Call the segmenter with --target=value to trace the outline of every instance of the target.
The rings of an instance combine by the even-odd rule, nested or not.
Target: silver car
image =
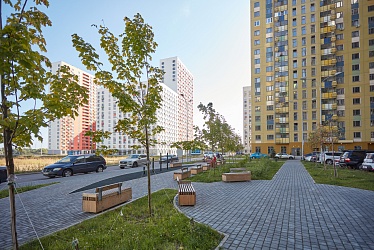
[[[146,165],[147,161],[147,155],[145,154],[131,154],[125,159],[119,161],[119,166],[122,170],[123,169],[127,167],[131,167],[130,168],[134,167],[138,167],[140,165]]]
[[[362,169],[365,170],[370,171],[374,171],[374,153],[367,153],[362,165]]]

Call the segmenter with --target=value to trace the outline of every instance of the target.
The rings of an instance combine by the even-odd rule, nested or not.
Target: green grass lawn
[[[191,177],[187,179],[195,182],[204,182],[209,183],[213,182],[222,181],[222,173],[230,172],[230,168],[245,168],[251,172],[251,176],[252,180],[271,180],[275,174],[280,168],[284,163],[284,161],[274,161],[271,159],[264,158],[262,159],[249,161],[245,159],[241,159],[238,163],[227,163],[223,165],[218,165],[217,168],[212,169]]]
[[[324,169],[324,165],[319,163],[307,162],[304,161],[303,163],[305,167],[316,183],[322,184],[326,184],[357,188],[374,191],[374,172],[369,172],[358,170],[354,170],[337,167],[338,177],[334,177],[334,171],[333,166],[329,165],[326,166],[326,170]]]
[[[51,183],[45,184],[30,186],[18,187],[17,190],[16,194],[19,193],[21,193],[36,189],[47,186],[58,183],[59,182],[55,182]],[[5,198],[9,196],[9,191],[7,187],[6,189],[0,190],[0,199],[3,198]]]
[[[171,249],[213,249],[219,244],[223,237],[222,235],[205,225],[193,221],[177,211],[173,204],[174,197],[177,193],[177,190],[165,189],[152,194],[153,217],[148,217],[148,198],[144,197],[126,205],[104,213],[71,227],[48,236],[42,238],[41,241],[44,249],[72,249],[72,240],[77,239],[79,243],[79,249]],[[20,249],[42,249],[37,240],[21,246]]]

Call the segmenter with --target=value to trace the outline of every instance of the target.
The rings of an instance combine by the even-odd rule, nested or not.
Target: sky
[[[211,101],[216,111],[224,117],[229,125],[234,128],[236,133],[242,135],[242,111],[242,88],[250,84],[249,29],[249,0],[177,0],[89,0],[66,0],[62,1],[50,0],[50,7],[41,9],[49,16],[53,26],[44,29],[44,33],[47,43],[47,55],[52,62],[62,61],[86,71],[78,56],[78,52],[72,47],[71,35],[76,33],[94,46],[100,52],[98,31],[91,24],[104,24],[113,34],[118,35],[124,31],[124,16],[132,18],[136,13],[140,13],[146,22],[152,26],[155,36],[154,40],[159,44],[153,57],[152,66],[159,66],[160,59],[177,56],[194,76],[194,124],[201,128],[203,123],[203,117],[196,107],[200,103],[206,105]],[[44,138],[43,147],[47,147],[47,137]],[[29,0],[28,8],[33,2]],[[7,16],[5,11],[3,18]]]

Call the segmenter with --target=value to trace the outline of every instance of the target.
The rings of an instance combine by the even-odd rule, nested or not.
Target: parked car
[[[367,153],[374,153],[374,151],[372,150],[347,150],[341,155],[340,159],[339,164],[341,167],[346,167],[354,169],[360,169],[362,168],[362,164],[365,158]]]
[[[146,165],[147,163],[147,155],[145,154],[131,154],[125,159],[119,161],[119,166],[122,170],[123,169],[126,167],[137,167],[140,165]]]
[[[268,156],[269,155],[258,152],[254,152],[256,153],[252,153],[250,156],[251,159],[254,159],[267,158]]]
[[[370,171],[374,171],[374,153],[367,153],[362,165],[362,169],[365,170]]]
[[[0,183],[8,181],[7,180],[7,170],[6,166],[0,166]]]
[[[274,158],[285,159],[294,159],[296,158],[292,155],[291,155],[284,153],[277,153]]]
[[[42,171],[43,175],[52,178],[59,176],[66,177],[71,176],[78,173],[99,172],[103,172],[104,169],[106,169],[106,160],[102,156],[98,156],[93,154],[86,154],[82,155],[69,155],[65,157],[53,164],[46,166]]]
[[[333,151],[335,152],[324,152],[320,154],[320,161],[321,163],[325,162],[327,164],[332,165],[334,161],[334,159],[339,159],[343,152],[339,152]]]
[[[309,154],[305,154],[302,159],[306,161],[312,161],[312,158],[313,154],[311,153],[307,153]]]
[[[177,155],[165,155],[161,157],[160,162],[166,162],[170,163],[172,162],[179,161],[179,159]]]

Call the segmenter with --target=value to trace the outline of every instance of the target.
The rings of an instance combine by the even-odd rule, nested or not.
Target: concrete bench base
[[[179,181],[178,184],[178,204],[181,206],[194,206],[196,203],[196,193],[190,181]]]
[[[191,174],[194,174],[195,175],[199,173],[203,172],[203,167],[202,169],[201,165],[197,165],[199,166],[193,167],[189,170],[191,170]]]
[[[82,210],[85,212],[98,213],[107,209],[128,201],[132,199],[132,189],[128,188],[122,189],[122,183],[115,184],[109,185],[97,188],[95,193],[83,193],[82,202]]]
[[[202,167],[203,169],[203,171],[207,171],[210,170],[211,166],[210,168],[210,165],[206,165]]]
[[[170,168],[178,167],[182,167],[182,163],[181,162],[177,162],[175,163],[170,163]]]
[[[186,166],[184,169],[183,167],[180,171],[174,172],[174,180],[182,180],[190,177],[191,176],[191,172]]]
[[[222,176],[222,181],[227,182],[233,182],[250,181],[251,179],[251,172],[249,171],[244,171],[242,172],[237,172],[223,173]]]

